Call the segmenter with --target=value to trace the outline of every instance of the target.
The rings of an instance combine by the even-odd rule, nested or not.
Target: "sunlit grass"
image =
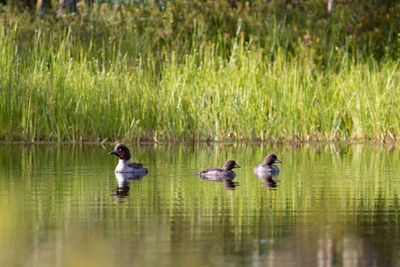
[[[265,37],[265,46],[260,45],[259,35],[247,36],[250,24],[257,16],[237,21],[234,33],[215,34],[209,41],[204,35],[206,25],[201,21],[190,31],[167,32],[175,28],[163,19],[156,20],[159,11],[152,9],[130,11],[124,8],[115,18],[100,17],[97,23],[103,23],[107,34],[89,26],[78,27],[79,18],[65,16],[63,23],[69,26],[64,29],[57,25],[52,31],[37,22],[38,29],[27,28],[23,19],[4,17],[0,27],[0,140],[94,141],[123,139],[132,140],[297,140],[355,140],[388,142],[397,140],[400,132],[397,90],[400,84],[398,61],[389,57],[378,60],[373,57],[358,56],[349,52],[355,45],[342,48],[333,47],[327,35],[317,39],[311,35],[302,36],[298,42],[289,41],[287,29],[280,34],[274,25]],[[151,31],[155,26],[126,21],[122,30],[111,26],[127,19],[121,15],[128,11],[140,17],[151,11],[154,20],[164,32]],[[164,16],[169,17],[175,9],[166,9]],[[29,32],[30,42],[23,39],[23,32]],[[320,54],[324,46],[327,50],[322,60]],[[288,53],[288,46],[296,51],[292,54]],[[191,42],[177,42],[189,37]],[[87,23],[83,14],[81,23]]]

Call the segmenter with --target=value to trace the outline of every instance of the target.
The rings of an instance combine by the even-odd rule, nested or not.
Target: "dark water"
[[[0,266],[111,266],[115,265],[162,266],[398,266],[400,253],[399,210],[400,185],[399,148],[367,145],[304,145],[300,146],[230,145],[160,145],[136,146],[128,144],[134,159],[152,170],[146,177],[118,184],[114,171],[118,158],[106,154],[112,147],[59,145],[0,145]],[[235,169],[237,176],[234,181],[218,182],[206,181],[189,174],[211,167],[220,167],[226,159],[234,159],[243,168]],[[270,179],[258,179],[253,174],[252,169],[269,152],[275,152],[282,162],[279,175]]]

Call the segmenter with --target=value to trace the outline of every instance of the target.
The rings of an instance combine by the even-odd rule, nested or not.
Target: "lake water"
[[[294,146],[272,146],[257,144],[220,144],[148,145],[140,146],[129,144],[133,160],[144,164],[151,172],[144,178],[118,183],[114,170],[118,158],[107,154],[112,148],[93,145],[34,145],[2,144],[0,150],[0,266],[109,266],[118,265],[141,266],[399,266],[400,250],[399,212],[400,180],[399,148],[373,145],[318,144]],[[234,169],[238,177],[233,181],[217,182],[207,181],[191,174],[210,167],[221,167],[226,159],[234,159],[243,168]],[[262,162],[265,154],[275,152],[282,162],[279,175],[269,179],[256,178],[252,171],[254,165]]]

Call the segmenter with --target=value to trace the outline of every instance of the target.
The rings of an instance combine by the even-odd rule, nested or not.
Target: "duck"
[[[266,172],[270,173],[274,173],[278,174],[280,170],[279,169],[278,167],[273,164],[276,163],[282,163],[277,157],[275,154],[267,154],[265,158],[263,164],[258,164],[254,167],[253,171],[256,176],[261,175]]]
[[[212,168],[203,170],[196,174],[197,175],[205,179],[218,180],[220,180],[228,178],[232,179],[236,177],[236,173],[232,171],[232,169],[237,168],[242,168],[233,160],[229,160],[224,163],[224,164],[222,168]]]
[[[143,165],[139,163],[129,162],[128,161],[130,158],[130,152],[128,148],[128,147],[121,143],[119,143],[115,146],[114,150],[108,153],[110,155],[114,155],[119,157],[119,162],[115,170],[115,173],[131,173],[142,174],[146,174],[148,173],[148,169],[144,167],[143,166]]]

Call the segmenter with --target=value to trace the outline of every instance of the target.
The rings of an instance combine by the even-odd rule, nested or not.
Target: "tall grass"
[[[264,32],[256,32],[260,13],[246,13],[237,20],[233,20],[235,13],[246,8],[230,9],[222,15],[211,8],[203,12],[203,16],[197,19],[183,13],[188,6],[180,7],[166,7],[164,13],[154,8],[111,10],[105,16],[82,12],[79,16],[67,16],[58,19],[48,18],[28,24],[30,17],[25,14],[17,16],[4,12],[0,28],[0,140],[37,140],[70,141],[115,139],[144,140],[278,140],[352,140],[397,141],[400,132],[397,90],[400,84],[398,57],[388,53],[382,57],[378,57],[380,49],[376,48],[373,54],[367,55],[375,46],[363,46],[351,41],[352,36],[345,36],[345,43],[338,47],[340,40],[334,38],[333,27],[317,38],[312,34],[301,35],[297,41],[288,32],[291,25],[295,31],[300,30],[293,17],[282,30],[282,23],[291,17],[280,18],[276,15],[271,25],[261,25]],[[389,40],[385,47],[394,53],[396,40]],[[213,19],[214,29],[204,22],[204,17]],[[177,27],[190,22],[190,29]],[[224,28],[226,23],[232,23],[230,28]],[[337,35],[342,36],[343,32],[338,29]],[[180,14],[183,21],[178,22]]]

